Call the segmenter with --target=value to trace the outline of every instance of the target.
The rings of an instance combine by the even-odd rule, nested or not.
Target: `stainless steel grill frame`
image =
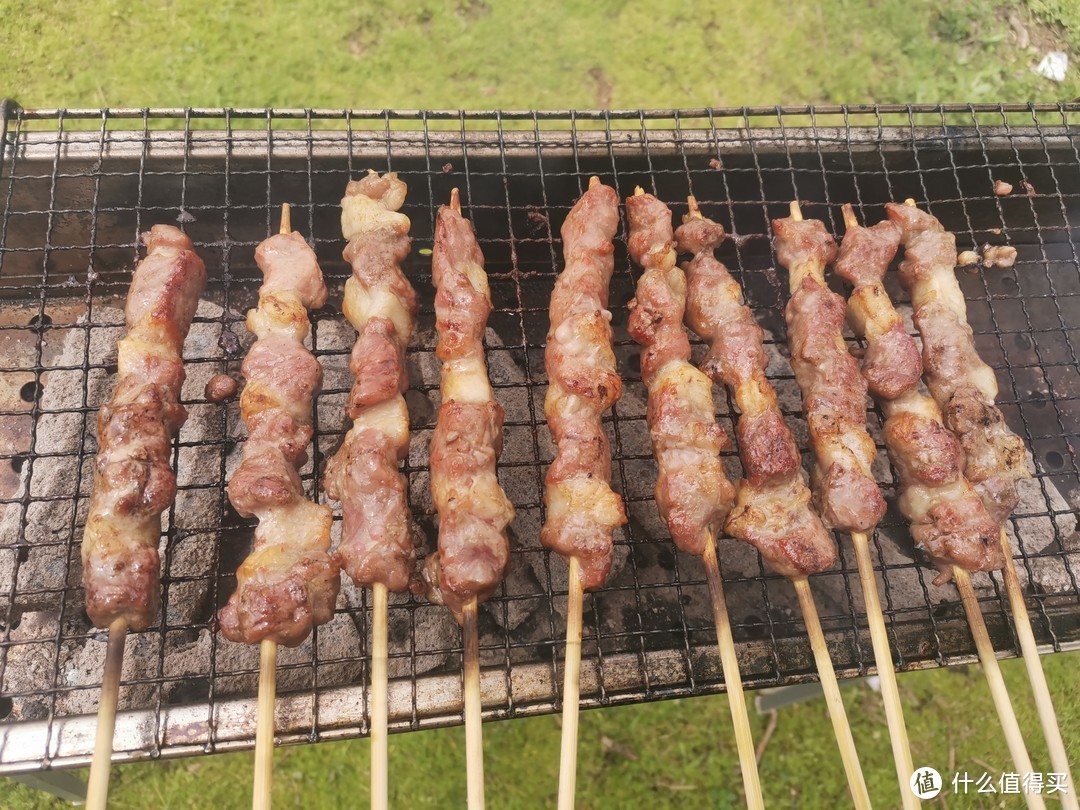
[[[1071,229],[1080,222],[1080,104],[907,106],[634,111],[466,112],[220,109],[28,110],[5,101],[0,118],[0,301],[0,464],[0,506],[18,528],[0,541],[0,703],[0,773],[87,763],[93,748],[94,717],[67,709],[98,688],[100,671],[70,674],[77,653],[104,646],[82,613],[78,551],[93,455],[92,422],[116,361],[96,352],[116,324],[100,315],[122,302],[138,251],[138,233],[156,222],[182,222],[207,263],[214,314],[198,316],[196,325],[219,334],[214,351],[184,350],[188,368],[239,369],[244,314],[258,287],[253,247],[275,229],[280,202],[293,203],[293,222],[315,245],[337,303],[348,269],[342,260],[336,208],[346,180],[367,168],[398,170],[411,187],[404,211],[413,219],[414,251],[406,270],[422,295],[419,336],[411,350],[413,453],[407,466],[414,509],[434,545],[424,445],[433,425],[437,383],[419,374],[434,348],[429,249],[435,210],[457,185],[487,258],[495,306],[491,351],[518,372],[494,383],[522,452],[499,464],[518,507],[512,568],[524,573],[482,608],[481,642],[486,719],[558,711],[566,567],[538,547],[542,477],[550,456],[542,412],[547,297],[562,260],[557,228],[593,173],[627,196],[640,184],[683,213],[688,192],[737,235],[721,249],[768,334],[772,376],[802,444],[806,434],[783,346],[784,280],[773,273],[768,218],[783,215],[791,198],[837,233],[840,204],[852,202],[864,222],[879,219],[884,201],[914,197],[956,232],[961,249],[986,242],[1015,244],[1020,253],[1015,269],[961,276],[980,350],[999,373],[1002,410],[1033,453],[1035,474],[1009,527],[1040,646],[1057,651],[1080,647],[1080,549],[1075,514],[1080,502],[1076,452],[1080,439],[1080,242]],[[216,505],[207,529],[170,510],[163,535],[163,619],[133,643],[148,656],[123,680],[115,757],[118,761],[250,747],[253,743],[257,650],[226,659],[212,610],[227,598],[252,525],[232,513],[223,490],[228,460],[236,451],[236,414],[185,388],[185,405],[212,413],[215,435],[180,435],[177,463],[201,467],[180,491]],[[615,483],[632,512],[609,587],[587,597],[582,700],[589,707],[723,692],[701,563],[674,550],[656,519],[636,346],[625,335],[626,309],[637,273],[625,254],[625,224],[618,240],[612,306],[627,394],[608,421],[615,454]],[[876,566],[898,670],[948,665],[976,659],[956,592],[938,586],[893,508],[876,535]],[[278,730],[283,743],[366,735],[368,595],[358,591],[342,601],[334,621],[352,626],[359,642],[350,652],[327,654],[319,638],[281,660],[287,689],[279,700]],[[744,679],[750,688],[814,680],[814,665],[788,582],[767,572],[750,549],[726,540],[720,554]],[[460,639],[455,630],[424,636],[441,611],[412,596],[391,603],[391,728],[395,731],[461,723]],[[853,553],[843,536],[838,570],[812,578],[833,660],[841,677],[874,671]],[[304,482],[322,498],[317,470],[342,437],[344,383],[330,383],[319,397],[315,462]],[[998,576],[975,578],[995,648],[1013,656],[1018,648]],[[312,348],[328,368],[344,369],[349,348],[328,338],[343,316],[332,306],[316,314]],[[58,419],[74,419],[87,438],[72,450],[46,450],[48,426]],[[78,470],[71,493],[40,495],[40,476],[60,462]],[[178,640],[200,639],[209,654],[180,672],[167,659]],[[30,525],[63,512],[62,527],[49,542],[31,541]],[[210,559],[193,575],[178,562],[196,540]],[[47,407],[46,391],[74,385],[77,405]],[[58,345],[83,340],[82,361],[60,363]],[[44,681],[27,686],[20,662],[35,655]],[[56,580],[34,577],[39,558],[60,561]],[[1009,198],[993,195],[998,176],[1017,186]],[[733,404],[721,395],[718,415],[730,430]],[[883,460],[879,478],[890,496],[892,475]],[[203,607],[193,613],[185,601],[193,592]]]

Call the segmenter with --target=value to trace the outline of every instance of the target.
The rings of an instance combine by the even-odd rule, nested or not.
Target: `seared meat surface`
[[[671,210],[651,194],[637,193],[625,201],[630,228],[629,247],[632,259],[645,270],[637,284],[628,326],[630,334],[642,347],[641,374],[648,391],[647,417],[658,473],[654,499],[675,543],[686,552],[701,556],[709,539],[717,539],[735,498],[735,488],[726,476],[719,453],[730,446],[730,438],[716,421],[711,380],[690,363],[691,350],[683,322],[686,305],[687,282],[683,271],[677,266]]]
[[[736,434],[745,477],[738,485],[736,500],[726,522],[726,530],[733,536],[755,546],[772,569],[788,577],[797,577],[826,570],[834,566],[838,557],[834,539],[811,507],[811,494],[803,477],[798,447],[781,413],[774,390],[764,374],[768,363],[762,343],[763,333],[743,300],[741,287],[713,253],[726,236],[721,225],[699,216],[694,209],[675,234],[679,252],[694,254],[692,259],[682,265],[688,279],[687,324],[710,346],[702,371],[729,388],[740,411]]]
[[[398,467],[409,451],[409,418],[404,396],[409,381],[405,369],[405,349],[412,335],[417,308],[416,295],[400,266],[411,250],[410,219],[399,212],[408,188],[393,172],[381,176],[372,170],[365,178],[348,184],[342,204],[342,231],[348,242],[343,254],[354,270],[345,287],[343,312],[359,333],[349,364],[355,380],[347,405],[347,415],[354,421],[340,448],[327,465],[323,482],[330,497],[341,502],[343,516],[342,537],[337,554],[343,569],[359,586],[380,582],[393,592],[408,589],[416,559],[413,528],[407,501],[407,481]]]
[[[118,343],[118,379],[111,401],[100,409],[97,420],[98,453],[94,464],[94,482],[81,550],[87,613],[96,626],[104,628],[122,618],[133,631],[147,628],[157,614],[160,601],[160,514],[173,502],[177,480],[171,466],[172,442],[186,418],[186,409],[177,401],[186,376],[180,354],[206,280],[206,271],[189,238],[174,226],[156,225],[142,236],[148,252],[134,272],[125,308],[126,334]]]
[[[510,559],[506,528],[514,517],[514,509],[498,482],[495,465],[502,446],[504,412],[494,396],[486,370],[483,337],[492,305],[484,261],[471,223],[462,217],[459,206],[442,206],[437,215],[432,267],[438,340],[436,351],[441,367],[442,401],[430,447],[431,492],[439,517],[438,551],[425,561],[424,577],[431,600],[448,606],[460,621],[466,602],[487,599],[502,580]]]
[[[304,345],[309,329],[308,310],[324,306],[328,294],[314,252],[298,232],[273,235],[258,246],[254,257],[263,274],[258,306],[248,313],[247,325],[257,338],[241,367],[246,383],[240,399],[241,415],[249,432],[241,462],[228,484],[229,499],[242,517],[258,516],[253,551],[237,569],[237,588],[218,615],[222,633],[230,640],[252,644],[267,640],[294,647],[308,637],[312,627],[331,619],[340,585],[339,565],[330,551],[331,509],[307,499],[297,470],[305,463],[312,434],[312,405],[322,383],[322,366]]]
[[[965,472],[995,521],[1004,522],[1018,503],[1016,480],[1030,477],[1023,441],[1009,429],[995,401],[999,390],[994,372],[978,355],[967,316],[967,308],[955,274],[957,258],[955,236],[945,231],[939,220],[911,205],[887,204],[888,217],[900,227],[905,256],[900,265],[901,281],[912,296],[915,324],[922,338],[924,375],[929,390],[942,411],[945,425],[959,438],[966,459]]]
[[[876,447],[867,430],[866,394],[867,386],[843,338],[845,311],[844,300],[825,285],[825,267],[837,258],[837,246],[820,221],[789,218],[772,221],[779,261],[788,269],[791,298],[785,310],[791,361],[802,395],[815,461],[812,479],[818,509],[825,522],[844,532],[871,532],[884,515],[887,506],[870,468],[876,456]]]
[[[954,564],[970,571],[995,570],[1004,563],[998,538],[999,527],[964,474],[964,457],[959,440],[945,427],[940,410],[933,400],[921,394],[918,387],[922,366],[915,340],[907,333],[881,282],[902,238],[898,227],[887,221],[869,229],[850,223],[842,243],[837,272],[856,286],[848,301],[851,323],[856,334],[866,339],[868,347],[862,370],[885,415],[884,438],[890,457],[899,474],[899,508],[910,522],[913,539],[928,553],[941,572],[938,583],[948,581]],[[854,215],[845,208],[849,221]]]
[[[614,529],[627,522],[622,500],[611,488],[611,449],[602,425],[602,414],[621,397],[622,385],[616,366],[608,298],[610,278],[614,267],[613,240],[619,225],[618,197],[615,190],[594,180],[572,209],[561,229],[565,266],[555,283],[549,310],[550,324],[544,352],[549,383],[545,404],[546,419],[558,451],[546,475],[544,498],[548,516],[539,536],[545,546],[567,557],[578,558],[584,589],[600,587],[611,568]]]

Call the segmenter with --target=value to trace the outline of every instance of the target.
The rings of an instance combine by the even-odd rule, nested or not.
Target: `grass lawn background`
[[[102,0],[90,3],[0,0],[0,93],[29,107],[204,106],[406,108],[652,108],[804,103],[1053,101],[1080,97],[1080,4],[1072,0],[933,2],[926,0],[825,0],[816,4],[738,0],[708,3],[631,0],[514,3],[476,0],[382,3],[315,0],[232,2]],[[584,712],[580,722],[579,807],[739,807],[741,788],[725,696]],[[997,775],[1011,767],[980,669],[963,667],[899,676],[916,765]],[[762,759],[762,780],[769,807],[845,807],[844,777],[822,701],[781,709]],[[250,802],[250,754],[237,754],[115,767],[110,798],[116,808],[246,807]],[[488,797],[491,808],[553,807],[558,773],[558,718],[544,717],[489,724],[484,730]],[[279,806],[326,808],[367,804],[368,742],[363,740],[283,749],[276,756],[275,799]],[[398,807],[461,807],[465,802],[463,730],[453,728],[391,737],[391,800]],[[879,808],[899,805],[883,710],[877,694],[862,684],[843,690],[872,797]],[[1043,659],[1072,760],[1080,765],[1080,653]],[[1050,768],[1020,661],[1003,664],[1036,769]],[[0,808],[39,808],[63,804],[7,780],[0,780]],[[1067,49],[1073,62],[1067,81],[1057,85],[1032,72],[1043,53]],[[1019,807],[1015,796],[948,796],[950,807]],[[755,739],[762,741],[768,718],[754,716]]]

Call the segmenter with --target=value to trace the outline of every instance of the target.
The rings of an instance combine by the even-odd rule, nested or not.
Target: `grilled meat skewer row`
[[[322,384],[322,365],[303,344],[310,331],[308,311],[325,305],[328,293],[314,252],[298,231],[277,234],[260,243],[254,255],[263,276],[258,305],[247,313],[247,326],[257,337],[241,367],[246,383],[240,401],[241,414],[248,431],[241,462],[228,484],[229,499],[241,517],[259,516],[252,552],[237,570],[237,588],[219,615],[221,630],[228,639],[249,644],[267,640],[294,647],[308,637],[312,628],[331,619],[340,585],[340,566],[330,551],[332,510],[307,498],[298,472],[305,462],[312,435],[312,403]]]
[[[683,324],[688,281],[677,264],[671,212],[663,202],[639,189],[625,201],[630,230],[628,245],[631,256],[645,271],[636,285],[636,298],[630,302],[629,334],[643,347],[641,362],[642,379],[648,390],[647,418],[659,472],[654,496],[658,507],[678,548],[701,557],[709,540],[718,537],[734,501],[735,488],[726,476],[719,454],[731,445],[728,435],[716,421],[711,379],[689,362],[692,350]]]
[[[404,352],[411,338],[418,306],[416,294],[400,267],[411,249],[410,220],[400,212],[408,187],[393,172],[381,176],[371,170],[365,178],[348,184],[342,204],[342,232],[348,242],[343,254],[354,270],[345,286],[343,312],[359,333],[350,358],[350,369],[356,378],[346,405],[346,415],[354,421],[341,447],[327,464],[324,480],[328,496],[342,503],[343,521],[338,557],[344,570],[358,585],[384,584],[391,592],[408,589],[416,560],[413,528],[407,502],[407,482],[398,467],[409,451],[409,417],[403,394],[409,385]]]
[[[870,533],[884,515],[887,505],[870,469],[877,449],[867,430],[866,396],[867,385],[843,338],[845,307],[843,298],[826,287],[825,267],[837,257],[837,245],[819,220],[803,220],[796,202],[792,204],[792,217],[772,220],[778,259],[789,271],[790,300],[785,310],[791,361],[802,398],[816,460],[811,478],[819,513],[828,525],[845,532]]]
[[[430,446],[431,491],[439,516],[439,550],[425,561],[424,574],[430,600],[450,607],[460,623],[466,603],[486,600],[502,580],[510,558],[506,528],[514,517],[514,508],[499,484],[495,463],[502,448],[504,411],[495,399],[485,365],[483,337],[492,305],[483,257],[471,223],[461,215],[457,189],[453,190],[450,206],[441,206],[437,215],[432,263],[438,343],[435,353],[442,363],[441,374],[442,400]]]
[[[967,318],[967,308],[954,271],[957,259],[955,235],[946,231],[935,217],[916,208],[912,200],[903,205],[887,204],[888,218],[899,226],[905,256],[900,265],[900,279],[912,297],[915,325],[922,337],[924,377],[932,396],[942,410],[944,423],[959,439],[966,459],[965,472],[995,521],[1003,524],[1018,503],[1017,480],[1030,477],[1023,441],[1010,430],[995,402],[999,390],[994,372],[978,355]]]
[[[959,441],[945,426],[939,406],[918,391],[922,365],[915,341],[906,331],[881,282],[901,240],[900,228],[888,220],[869,228],[858,226],[849,207],[845,207],[846,232],[835,267],[837,273],[855,286],[848,302],[852,330],[869,343],[862,371],[886,418],[883,431],[887,449],[899,476],[899,509],[910,522],[913,540],[929,554],[940,572],[935,584],[943,584],[950,579],[953,565],[971,572],[999,569],[1005,563],[998,540],[1000,529],[964,473],[963,451]]]
[[[729,437],[716,420],[711,379],[690,363],[691,348],[683,322],[686,308],[687,280],[677,261],[671,211],[662,201],[638,187],[625,203],[630,229],[628,246],[632,259],[645,270],[636,285],[635,299],[630,302],[629,334],[642,346],[641,375],[648,392],[647,420],[658,471],[655,495],[658,510],[667,525],[674,543],[683,551],[702,557],[712,601],[718,647],[729,699],[748,808],[763,807],[753,738],[749,723],[715,544],[734,501],[735,488],[727,477],[719,453],[731,445]]]
[[[141,236],[148,252],[134,272],[125,307],[126,334],[118,343],[118,380],[110,402],[100,408],[97,420],[98,453],[95,461],[93,487],[81,550],[87,614],[98,628],[122,621],[132,630],[143,630],[154,620],[160,604],[160,514],[174,501],[177,479],[171,467],[172,440],[188,416],[178,400],[186,375],[180,354],[206,280],[206,271],[189,238],[175,226],[157,225]]]
[[[687,277],[687,324],[711,347],[701,369],[714,380],[729,386],[741,414],[735,427],[745,476],[737,487],[736,502],[726,521],[727,533],[756,547],[773,570],[793,579],[829,569],[837,562],[837,549],[832,536],[811,508],[811,494],[803,477],[798,447],[782,416],[775,392],[764,373],[768,363],[762,343],[763,332],[742,300],[742,288],[712,253],[726,236],[722,225],[701,217],[691,197],[691,211],[675,234],[679,252],[693,253],[693,259],[682,265]]]
[[[614,268],[613,241],[619,221],[617,192],[593,177],[588,189],[573,207],[561,229],[565,266],[555,283],[550,302],[550,328],[546,338],[545,361],[549,382],[544,411],[558,452],[546,475],[544,499],[548,516],[539,536],[544,546],[568,557],[576,557],[580,565],[582,587],[587,590],[601,586],[611,568],[613,531],[627,521],[622,500],[611,488],[611,451],[600,417],[621,397],[622,385],[614,357],[611,313],[607,309],[610,279]]]

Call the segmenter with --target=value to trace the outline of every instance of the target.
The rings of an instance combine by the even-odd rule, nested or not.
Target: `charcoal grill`
[[[429,257],[436,208],[456,185],[487,257],[494,307],[486,343],[497,396],[508,413],[500,476],[517,509],[509,580],[479,612],[486,718],[517,717],[558,711],[567,567],[538,546],[543,476],[553,452],[542,414],[547,299],[560,263],[559,225],[594,173],[626,196],[639,184],[683,213],[688,192],[737,236],[720,248],[767,333],[771,375],[802,446],[807,435],[783,342],[784,285],[772,269],[768,219],[786,214],[789,199],[837,232],[840,204],[852,202],[864,223],[881,219],[883,202],[914,197],[957,234],[960,248],[1009,243],[1019,250],[1015,268],[960,275],[979,350],[998,372],[1007,422],[1026,440],[1035,472],[1008,527],[1039,644],[1048,652],[1080,647],[1078,443],[1080,439],[1080,257],[1072,227],[1080,223],[1080,105],[914,106],[579,112],[457,112],[215,109],[30,110],[7,101],[0,116],[0,773],[88,763],[106,639],[84,616],[78,550],[90,487],[95,411],[111,392],[123,302],[141,231],[158,222],[182,224],[206,261],[211,277],[185,351],[189,379],[182,395],[191,415],[175,446],[180,492],[163,531],[163,598],[160,622],[128,639],[114,757],[119,761],[245,748],[253,745],[258,651],[218,636],[213,615],[235,587],[234,570],[249,548],[252,525],[232,512],[223,490],[243,438],[237,404],[209,404],[201,390],[213,373],[237,373],[248,344],[243,314],[256,300],[255,245],[275,230],[281,202],[293,204],[293,222],[314,244],[331,288],[331,304],[314,315],[313,348],[326,368],[326,386],[317,403],[315,460],[303,472],[309,491],[324,498],[316,472],[342,437],[352,334],[339,311],[345,278],[337,207],[346,181],[368,168],[398,171],[411,187],[404,210],[413,220],[414,250],[406,268],[422,299],[417,338],[409,352],[412,449],[407,465],[411,503],[432,551],[435,537],[426,452],[439,397]],[[636,348],[624,330],[636,272],[626,256],[625,223],[618,239],[611,299],[625,395],[608,420],[615,455],[614,484],[628,503],[629,523],[616,537],[615,565],[605,589],[586,598],[581,703],[591,707],[723,692],[708,593],[700,562],[675,550],[655,512],[651,458]],[[369,595],[346,585],[335,616],[302,647],[280,652],[277,732],[284,743],[367,735]],[[911,670],[974,661],[975,650],[955,590],[938,586],[893,507],[875,536],[874,553],[897,668]],[[750,688],[812,681],[816,672],[790,583],[766,571],[751,548],[724,540],[720,557],[743,677]],[[460,635],[448,613],[417,598],[398,595],[390,605],[390,728],[398,731],[462,723]],[[842,537],[840,566],[812,579],[831,654],[843,677],[871,673],[873,658],[854,555]],[[1015,656],[1017,645],[999,578],[980,574],[975,581],[996,650]],[[895,479],[882,452],[875,472],[889,495]],[[719,396],[719,419],[731,430],[733,403]],[[1014,184],[1012,196],[994,196],[996,178]],[[907,301],[892,271],[886,284],[897,299]],[[738,475],[734,453],[724,461]]]

